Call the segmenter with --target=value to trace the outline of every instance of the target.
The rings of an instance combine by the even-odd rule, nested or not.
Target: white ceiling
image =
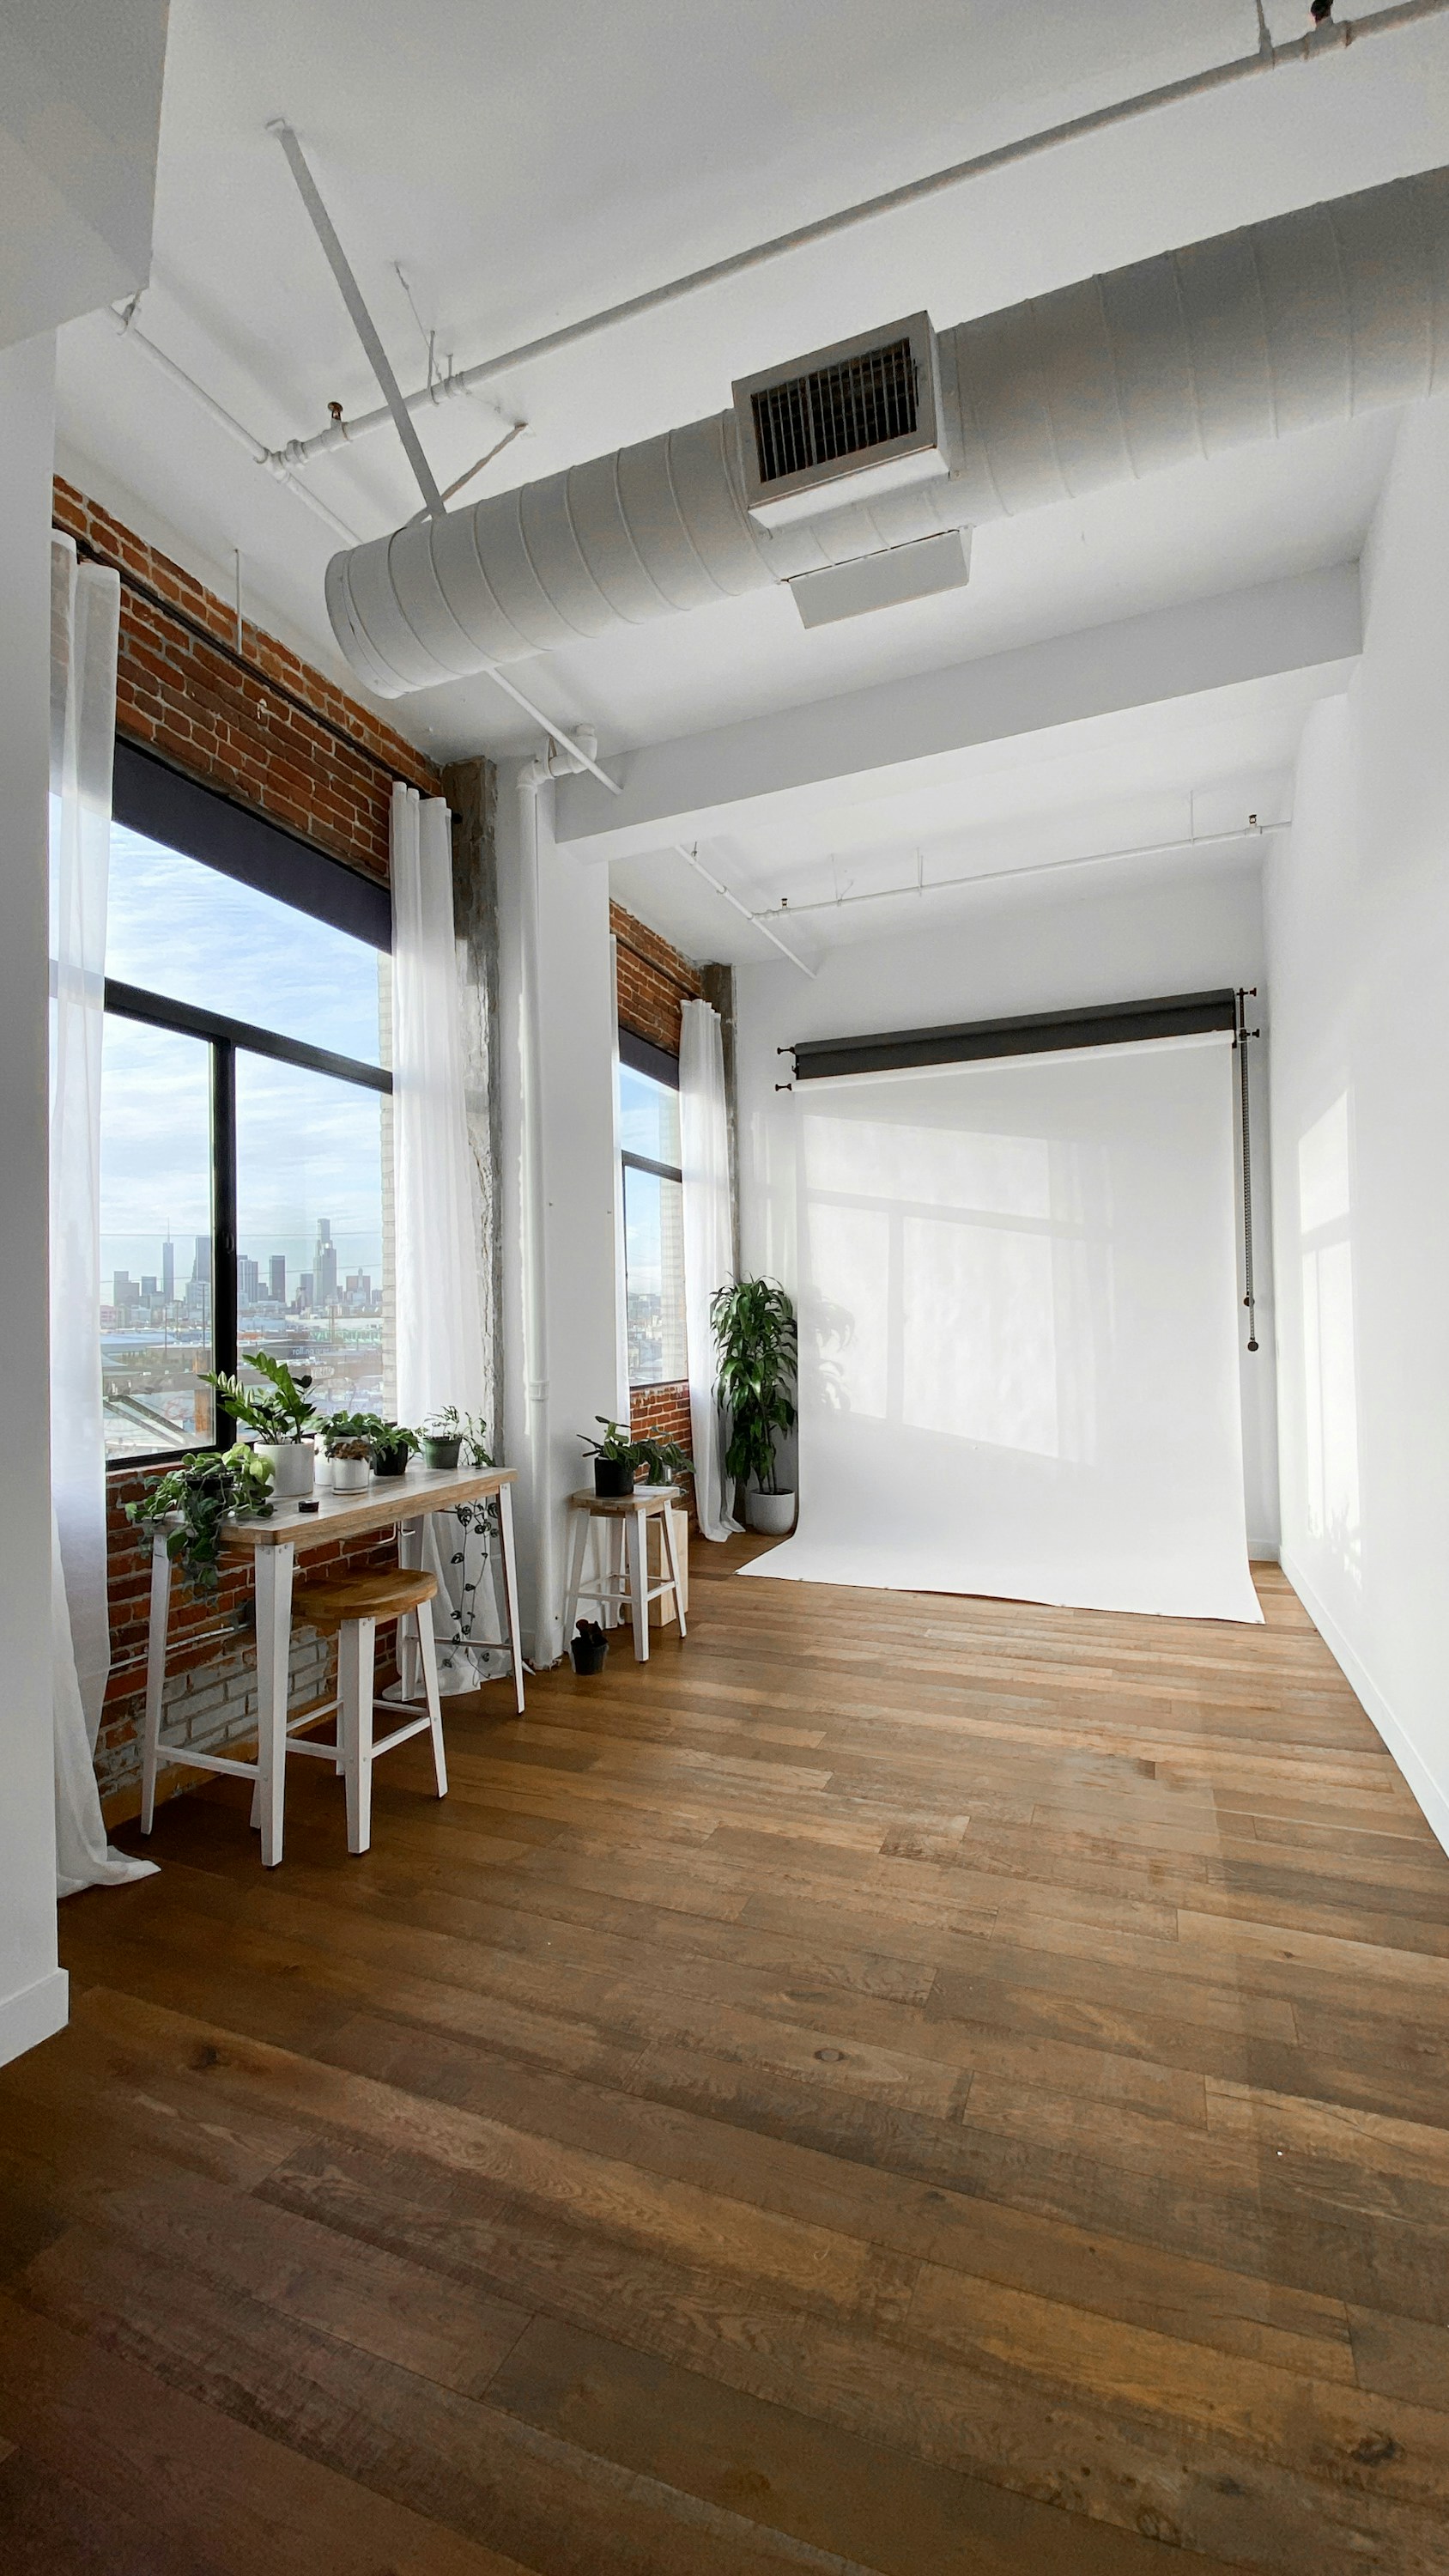
[[[833,0],[829,10],[743,0],[724,12],[622,0],[605,12],[561,0],[523,12],[458,0],[412,0],[404,13],[368,0],[173,0],[151,285],[139,314],[145,330],[266,444],[314,432],[335,397],[350,415],[379,400],[266,120],[295,124],[404,384],[421,382],[427,354],[394,264],[441,353],[465,365],[864,195],[1086,108],[1254,48],[1254,0],[1042,0],[1010,10],[993,0]],[[471,490],[500,489],[724,405],[733,376],[924,304],[941,324],[1242,220],[1438,162],[1449,130],[1449,18],[1168,111],[941,196],[501,377],[488,393],[426,415],[424,442],[443,482],[488,446],[501,414],[529,428]],[[513,674],[556,718],[594,721],[606,752],[661,740],[1357,555],[1381,484],[1394,424],[1373,420],[1260,449],[979,532],[969,589],[805,635],[785,593],[769,593],[522,665]],[[340,676],[321,601],[328,529],[96,316],[62,335],[61,467],[229,593],[239,550],[247,610]],[[1141,837],[1133,818],[1287,772],[1296,720],[1267,698],[1187,740],[1178,722],[1117,748],[1118,773],[1066,791],[1052,823],[1030,761],[1008,763],[989,812],[923,822],[872,814],[886,862],[926,837],[943,849],[1029,852],[1073,815],[1082,847]],[[437,756],[531,749],[536,729],[483,677],[389,707],[391,718]],[[317,492],[361,537],[395,526],[418,502],[391,430],[311,466]],[[803,892],[823,852],[757,848],[746,835],[723,858],[755,884]],[[700,923],[682,887],[649,861],[651,918],[724,954],[722,906]],[[1275,35],[1301,32],[1307,0],[1269,0]],[[817,918],[836,937],[878,908]]]

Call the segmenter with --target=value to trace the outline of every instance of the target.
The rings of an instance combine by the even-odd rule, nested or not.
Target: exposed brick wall
[[[82,544],[158,594],[159,606],[122,579],[117,730],[190,775],[280,824],[315,847],[382,882],[387,879],[390,789],[395,776],[434,796],[442,792],[440,777],[403,738],[255,625],[244,620],[237,668],[235,611],[102,508],[59,479],[54,486],[54,520]],[[164,1739],[214,1750],[255,1732],[255,1652],[251,1626],[238,1624],[252,1600],[249,1562],[242,1559],[211,1601],[201,1602],[181,1580],[173,1581]],[[137,1811],[149,1588],[149,1541],[123,1514],[156,1471],[117,1468],[107,1478],[112,1665],[96,1759],[109,1823]],[[396,1561],[396,1545],[386,1531],[379,1538],[307,1553],[307,1573],[344,1563],[351,1569]],[[299,1631],[293,1651],[293,1705],[322,1692],[330,1657],[321,1642]],[[161,1794],[195,1786],[201,1775],[172,1771]],[[387,1662],[389,1629],[378,1649],[379,1685],[396,1674]],[[224,651],[190,631],[182,616],[205,629]]]
[[[661,938],[618,905],[610,903],[610,924],[616,943],[618,1024],[677,1056],[680,1050],[683,1000],[705,998],[699,970]]]
[[[235,801],[257,810],[328,854],[385,882],[388,871],[388,808],[392,775],[434,796],[442,791],[439,777],[412,745],[255,625],[243,619],[240,644],[245,670],[122,580],[117,730]],[[235,611],[97,505],[57,478],[54,488],[54,521],[102,558],[122,568],[231,649],[236,642]],[[340,742],[329,725],[351,738]]]
[[[687,1381],[673,1384],[635,1387],[630,1389],[630,1429],[635,1438],[646,1436],[675,1441],[689,1454],[692,1444],[692,1429]],[[697,1525],[692,1479],[683,1479],[682,1488],[692,1525]]]

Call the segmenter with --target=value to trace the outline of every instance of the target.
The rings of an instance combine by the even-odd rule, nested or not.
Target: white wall
[[[775,1049],[793,1041],[1080,1006],[1257,982],[1267,1027],[1260,878],[1255,865],[1190,866],[1164,860],[1155,877],[1069,894],[1036,880],[1019,891],[984,889],[970,911],[927,929],[889,935],[887,917],[905,906],[882,906],[880,936],[829,951],[813,983],[784,963],[737,970],[742,1252],[743,1267],[796,1283],[791,1113],[773,1087],[787,1072]],[[1267,1176],[1265,1047],[1254,1053],[1259,1353],[1242,1358],[1245,1481],[1249,1543],[1254,1554],[1275,1555],[1278,1541],[1272,1291]]]
[[[1299,759],[1293,835],[1268,872],[1266,926],[1274,1002],[1272,1057],[1284,1566],[1383,1733],[1441,1839],[1449,1846],[1449,1613],[1449,816],[1449,405],[1440,400],[1407,413],[1364,561],[1365,649],[1349,693],[1310,716]]]
[[[614,1136],[614,989],[606,869],[587,867],[553,845],[551,784],[538,790],[537,927],[541,1005],[538,1032],[545,1205],[549,1441],[546,1502],[553,1543],[553,1574],[539,1599],[538,1497],[532,1472],[526,1375],[523,1026],[525,916],[523,872],[532,859],[513,762],[499,771],[498,810],[501,1073],[506,1187],[503,1195],[505,1460],[519,1469],[518,1515],[524,1619],[534,1661],[550,1664],[562,1651],[560,1622],[567,1530],[566,1496],[588,1480],[579,1435],[618,1410]]]
[[[50,1592],[47,1238],[48,1167],[46,1109],[49,546],[54,345],[47,336],[0,352],[0,452],[6,463],[0,518],[0,971],[0,1421],[4,1426],[6,1469],[0,1493],[0,2063],[58,2029],[66,2018],[66,1979],[57,1965],[49,1605]]]

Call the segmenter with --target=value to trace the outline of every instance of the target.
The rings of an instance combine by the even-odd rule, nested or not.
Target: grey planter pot
[[[794,1524],[796,1505],[795,1492],[769,1493],[751,1490],[746,1496],[746,1517],[748,1525],[761,1534],[784,1535],[789,1533]]]

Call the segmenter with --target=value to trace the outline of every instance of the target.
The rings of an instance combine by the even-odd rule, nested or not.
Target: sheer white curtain
[[[100,1116],[106,923],[119,609],[119,577],[98,567],[80,567],[72,540],[56,537],[52,544],[50,939],[53,985],[49,1100],[51,1357],[52,1631],[58,1893],[65,1896],[89,1885],[118,1883],[153,1872],[154,1863],[125,1860],[106,1845],[92,1758],[110,1664],[105,1513],[105,1463],[98,1314],[100,1299]]]
[[[392,790],[391,855],[393,918],[393,1105],[398,1417],[415,1426],[444,1405],[480,1418],[488,1401],[478,1279],[479,1233],[472,1154],[467,1122],[454,929],[450,814],[446,803],[399,783]],[[483,1532],[460,1523],[454,1547],[439,1546],[433,1522],[427,1524],[441,1586],[438,1609],[441,1686],[457,1691],[476,1687],[482,1668],[460,1635],[470,1631],[479,1645],[496,1640],[499,1630]]]
[[[714,1347],[709,1315],[711,1298],[734,1276],[726,1102],[721,1022],[714,1008],[701,1000],[683,1004],[680,1062],[680,1107],[686,1319],[696,1506],[701,1535],[721,1542],[737,1529],[724,1489]]]

